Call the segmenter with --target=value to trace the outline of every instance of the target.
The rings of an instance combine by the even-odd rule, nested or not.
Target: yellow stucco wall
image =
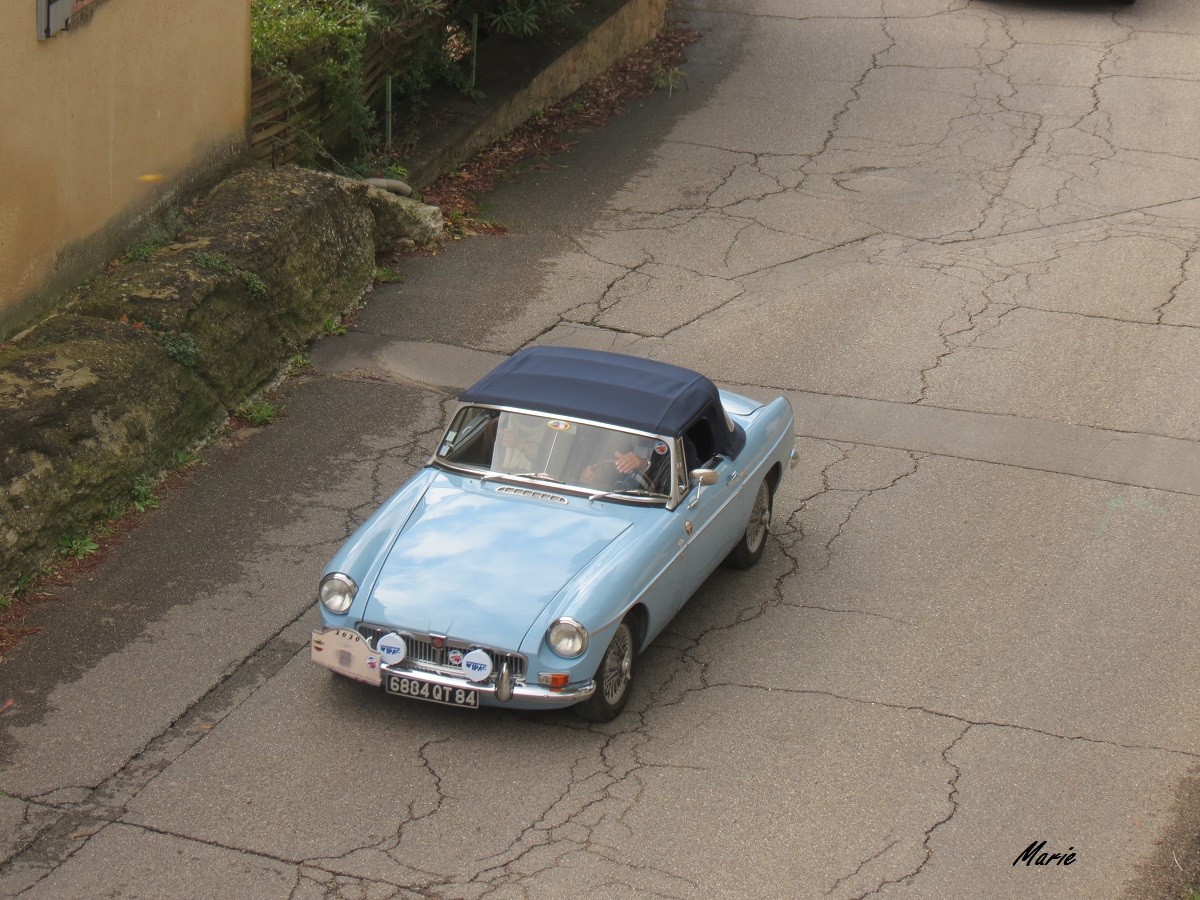
[[[249,0],[105,0],[86,9],[78,23],[42,42],[36,39],[36,0],[4,0],[0,5],[0,334],[45,308],[54,295],[82,277],[133,235],[141,216],[175,189],[225,165],[244,145],[249,99]]]

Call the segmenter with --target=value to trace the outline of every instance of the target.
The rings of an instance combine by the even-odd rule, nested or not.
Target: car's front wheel
[[[628,621],[623,621],[617,628],[607,648],[595,676],[596,690],[590,698],[574,707],[577,714],[585,720],[596,722],[607,722],[619,715],[627,703],[633,684],[637,651],[635,635]]]
[[[759,485],[746,528],[737,544],[724,561],[725,566],[738,569],[747,569],[755,565],[763,554],[770,522],[772,506],[772,496],[769,482],[765,479]]]

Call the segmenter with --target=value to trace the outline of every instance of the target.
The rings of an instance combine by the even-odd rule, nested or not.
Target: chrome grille
[[[358,630],[374,649],[381,635],[394,631],[403,637],[407,648],[406,663],[415,664],[420,667],[445,674],[463,675],[461,667],[450,664],[447,659],[448,650],[457,649],[465,653],[480,646],[455,639],[447,638],[443,647],[435,648],[429,635],[363,623],[358,626]],[[515,681],[525,682],[527,661],[523,655],[503,652],[487,647],[480,647],[491,657],[494,672],[498,672],[501,664],[507,662]]]
[[[511,494],[550,501],[566,505],[568,502],[565,498],[555,494],[508,486],[501,486],[496,488],[496,493],[502,493]]]

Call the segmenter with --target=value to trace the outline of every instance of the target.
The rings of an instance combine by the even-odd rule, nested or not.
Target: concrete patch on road
[[[558,727],[559,716],[524,717],[485,709],[476,714],[400,700],[338,678],[298,657],[266,688],[237,710],[235,727],[216,729],[204,743],[156,780],[130,806],[129,821],[274,857],[305,861],[309,867],[420,888],[491,876],[502,879],[505,867],[532,846],[546,842],[600,794],[608,781],[601,755],[610,740],[579,727]],[[264,754],[260,747],[305,746],[304,754]],[[536,745],[537,778],[530,776],[530,751]]]
[[[1093,479],[1112,483],[1200,496],[1200,445],[1195,441],[1057,423],[1038,419],[941,408],[924,404],[894,403],[784,390],[796,414],[797,434],[806,438],[894,448]],[[772,399],[776,392],[752,386],[733,386],[735,390],[763,399]]]
[[[5,863],[34,841],[48,829],[52,828],[63,816],[62,811],[37,803],[32,803],[5,793],[0,793],[0,864]],[[29,882],[25,879],[28,873],[12,873],[4,870],[0,875],[0,896],[13,896]]]
[[[795,203],[781,211],[776,204],[757,205],[746,202],[730,209],[716,208],[684,216],[668,215],[649,221],[642,218],[635,224],[625,215],[606,221],[604,229],[585,243],[586,251],[597,258],[625,266],[631,270],[652,261],[713,277],[735,279],[829,249],[836,241],[836,235],[821,230],[820,223],[798,218],[786,224],[775,221],[778,216],[788,214]],[[852,223],[836,230],[855,239],[875,232],[869,227]],[[801,205],[819,215],[820,201],[811,201]],[[689,321],[691,316],[684,316],[679,322]]]
[[[329,342],[314,349],[311,357],[321,373],[345,378],[414,383],[436,389],[460,391],[471,385],[503,360],[505,355],[462,347],[429,342],[398,340],[362,332],[352,332],[335,343]]]
[[[1199,499],[929,456],[921,459],[913,472],[856,502],[854,491],[828,501],[851,515],[823,514],[823,496],[836,492],[838,461],[827,467],[828,491],[803,501],[778,540],[795,562],[795,575],[782,582],[780,602],[741,627],[742,638],[776,666],[752,677],[740,654],[715,655],[706,668],[710,683],[780,684],[938,712],[965,722],[1004,723],[1034,731],[1126,747],[1169,750],[1185,757],[1200,754],[1200,735],[1191,719],[1178,713],[1200,702],[1193,694],[1200,679],[1190,648],[1196,637],[1187,624],[1200,620],[1195,591],[1200,572],[1187,548],[1195,541]],[[1166,695],[1155,685],[1174,684],[1178,690]]]
[[[1175,329],[1102,319],[1083,318],[1016,308],[982,339],[943,359],[935,372],[930,372],[925,400],[934,405],[982,411],[1200,441],[1200,417],[1194,407],[1177,403],[1179,396],[1194,396],[1200,389],[1200,371],[1194,363],[1200,356],[1200,329]]]
[[[642,346],[649,345],[650,340],[641,336],[588,325],[567,322],[559,324],[536,339],[533,343],[540,345],[565,346],[628,353],[639,356]]]
[[[928,717],[920,712],[882,708],[833,697],[794,693],[781,683],[782,690],[712,687],[653,713],[655,725],[667,739],[651,738],[638,754],[646,766],[636,774],[640,800],[603,837],[631,864],[665,869],[691,881],[691,893],[721,896],[857,896],[865,889],[919,868],[925,860],[924,832],[952,815],[955,769],[942,755],[965,729],[960,723]],[[687,865],[697,846],[704,846],[704,866]]]
[[[755,44],[756,52],[738,58],[736,67],[723,71],[715,95],[701,110],[682,119],[671,135],[672,140],[729,151],[778,156],[812,156],[821,152],[828,138],[831,121],[836,121],[866,71],[873,69],[875,55],[886,49],[891,42],[880,19],[824,18],[819,14],[799,18],[794,4],[788,16],[753,15],[745,16],[715,14],[721,29],[737,29]]]
[[[246,853],[120,824],[112,824],[60,868],[21,895],[32,900],[84,896],[161,897],[250,897],[265,900],[290,898],[297,881],[295,866]]]
[[[945,346],[938,329],[978,295],[970,284],[887,258],[890,243],[873,237],[855,247],[835,250],[743,280],[746,292],[718,310],[682,326],[655,355],[675,363],[693,366],[709,346],[728,348],[704,367],[715,380],[897,401],[911,401],[920,396],[922,371],[935,365]]]
[[[588,308],[568,313],[567,318],[588,316],[582,321],[596,326],[621,331],[636,331],[647,336],[661,336],[678,328],[680,324],[719,308],[742,292],[736,284],[723,279],[702,275],[672,266],[651,263],[640,267],[614,284],[606,293],[594,313]]]

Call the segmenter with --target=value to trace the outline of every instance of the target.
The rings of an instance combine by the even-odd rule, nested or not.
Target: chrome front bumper
[[[444,687],[468,689],[479,692],[482,700],[487,700],[497,705],[522,704],[547,707],[572,705],[588,699],[595,691],[596,687],[594,679],[578,686],[568,686],[557,691],[544,686],[513,683],[509,691],[499,691],[496,683],[489,682],[477,683],[466,678],[407,667],[402,662],[392,665],[381,665],[382,674],[390,673],[426,683],[439,685]]]
[[[310,656],[313,662],[346,676],[376,686],[383,686],[384,675],[391,674],[446,688],[470,690],[479,693],[484,704],[517,708],[546,708],[568,706],[588,699],[597,690],[594,679],[582,684],[555,690],[539,684],[530,685],[516,679],[512,673],[507,662],[502,662],[498,672],[486,682],[474,682],[464,676],[415,667],[403,660],[390,665],[382,663],[378,652],[353,628],[328,628],[311,633]]]

